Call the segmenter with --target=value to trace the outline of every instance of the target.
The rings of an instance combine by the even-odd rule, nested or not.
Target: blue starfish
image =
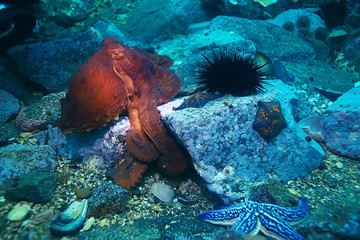
[[[252,236],[256,235],[259,231],[276,239],[283,240],[306,240],[289,225],[306,217],[309,211],[309,207],[307,203],[307,198],[303,198],[298,206],[290,208],[280,207],[276,205],[249,201],[229,207],[217,210],[210,211],[199,215],[198,217],[202,220],[219,225],[232,225],[232,229]]]

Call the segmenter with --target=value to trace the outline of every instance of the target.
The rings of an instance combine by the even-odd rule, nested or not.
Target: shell
[[[20,205],[22,206],[17,206],[15,207],[8,213],[7,218],[10,221],[20,221],[24,220],[28,213],[30,209],[30,206],[28,205]]]
[[[88,207],[88,200],[83,200],[81,201],[76,201],[72,202],[68,208],[63,212],[54,220],[53,221],[50,226],[50,230],[53,234],[60,235],[67,235],[77,233],[82,227],[85,220]]]
[[[152,185],[151,190],[152,194],[156,196],[157,198],[163,202],[169,203],[170,202],[174,199],[175,194],[172,188],[168,185],[164,183],[160,182],[157,182]]]

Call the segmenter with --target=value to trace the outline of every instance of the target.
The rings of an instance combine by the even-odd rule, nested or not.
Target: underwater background
[[[220,239],[360,239],[360,2],[356,0],[115,0],[75,0],[41,1],[0,0],[0,239],[161,239],[165,240]]]

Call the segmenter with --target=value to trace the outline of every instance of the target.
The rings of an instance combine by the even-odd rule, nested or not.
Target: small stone
[[[340,162],[336,162],[335,165],[338,169],[342,169],[343,167],[343,163]]]
[[[338,30],[334,30],[334,31],[330,33],[328,37],[331,38],[343,36],[346,36],[348,33],[344,30],[340,29]]]
[[[10,221],[20,221],[24,220],[28,213],[30,209],[30,206],[28,205],[22,205],[20,206],[16,206],[8,213],[7,218]]]
[[[51,219],[51,218],[55,217],[55,212],[53,207],[50,208],[40,213],[35,215],[33,218],[31,223],[35,225],[37,225],[41,223]]]
[[[100,227],[104,227],[106,225],[107,221],[106,219],[102,219],[99,224]]]
[[[76,189],[74,190],[76,195],[78,199],[85,199],[89,198],[91,194],[91,190],[87,188],[79,188],[81,189]]]
[[[175,195],[175,194],[172,188],[168,185],[164,183],[160,182],[157,182],[153,184],[151,188],[151,191],[160,201],[168,203],[174,199]]]
[[[82,227],[82,231],[87,231],[91,228],[95,221],[95,218],[93,217],[89,218],[85,223],[83,229]]]

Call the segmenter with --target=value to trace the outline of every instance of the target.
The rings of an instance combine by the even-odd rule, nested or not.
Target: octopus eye
[[[118,59],[118,60],[123,58],[124,56],[124,50],[122,49],[115,49],[117,50],[113,50],[112,53],[112,58],[114,59]]]

